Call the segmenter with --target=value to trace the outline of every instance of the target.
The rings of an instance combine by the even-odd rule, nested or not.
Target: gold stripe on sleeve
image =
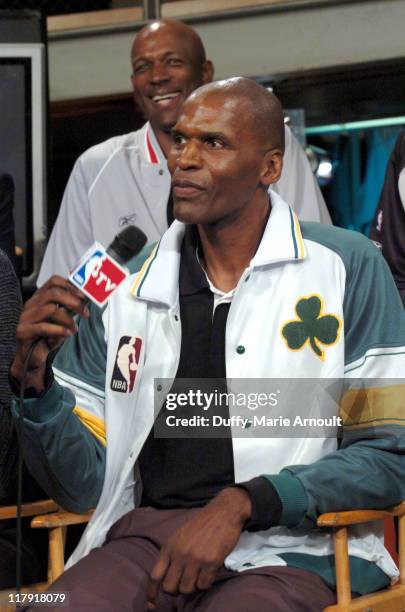
[[[405,395],[405,385],[392,385],[384,387],[376,387],[353,389],[349,390],[343,397],[340,406],[340,416],[343,420],[343,424],[346,429],[357,429],[361,428],[394,425],[405,425],[404,401]]]
[[[72,410],[77,416],[86,428],[91,432],[94,437],[96,437],[103,446],[106,446],[106,436],[105,425],[104,421],[90,412],[77,406]]]

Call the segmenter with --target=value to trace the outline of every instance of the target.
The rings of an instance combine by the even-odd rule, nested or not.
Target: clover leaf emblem
[[[324,360],[324,351],[318,344],[332,345],[337,341],[340,329],[340,321],[338,317],[332,314],[322,314],[322,300],[316,295],[312,295],[308,297],[299,299],[295,307],[298,320],[290,321],[283,325],[281,332],[289,348],[294,351],[300,350],[308,343],[316,355],[322,360]]]

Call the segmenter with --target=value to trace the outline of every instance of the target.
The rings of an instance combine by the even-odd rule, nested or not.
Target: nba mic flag
[[[128,275],[128,271],[117,263],[111,256],[107,254],[106,249],[100,244],[96,242],[85,254],[81,259],[79,263],[73,270],[70,275],[69,280],[94,302],[100,307],[106,303],[111,294]]]

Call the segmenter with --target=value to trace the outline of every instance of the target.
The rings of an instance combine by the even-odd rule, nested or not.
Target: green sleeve
[[[84,426],[72,411],[75,404],[75,397],[69,389],[55,381],[43,398],[24,400],[24,424],[22,440],[25,461],[28,469],[48,495],[67,510],[80,513],[96,506],[102,489],[105,466],[105,448]],[[14,399],[12,410],[16,420],[19,413],[16,399]]]
[[[107,350],[102,310],[90,303],[91,318],[78,320],[79,331],[66,341],[56,356],[52,366],[55,380],[43,397],[36,399],[27,399],[24,403],[24,430],[22,442],[27,466],[44,490],[67,510],[82,512],[97,505],[103,486],[106,458],[106,425],[104,419],[104,397]],[[138,271],[150,253],[154,245],[148,245],[127,264],[132,273]],[[16,398],[13,403],[13,416],[18,419],[18,404]]]
[[[106,355],[106,349],[101,309],[90,306],[91,316],[89,320],[79,320],[79,332],[66,341],[54,360],[53,368],[56,378],[50,388],[41,398],[24,400],[24,424],[22,441],[26,463],[30,471],[45,491],[63,507],[73,512],[82,512],[96,505],[101,493],[105,473],[106,450],[104,441],[93,433],[73,411],[79,402],[89,416],[89,422],[94,419],[99,423],[103,423],[104,400],[104,382]],[[16,398],[13,403],[13,416],[18,419],[18,403]]]
[[[340,414],[343,420],[343,435],[339,449],[309,465],[295,465],[284,468],[279,474],[267,476],[279,494],[283,507],[280,523],[290,527],[315,525],[320,513],[350,509],[371,508],[381,509],[405,500],[405,382],[403,378],[405,371],[405,313],[391,275],[381,254],[372,243],[359,236],[354,242],[354,248],[350,249],[351,239],[343,257],[347,275],[344,305],[345,340],[345,377],[343,383],[347,390],[341,399]]]

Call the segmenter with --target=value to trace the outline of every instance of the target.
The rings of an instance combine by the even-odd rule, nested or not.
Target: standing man
[[[32,393],[25,406],[25,448],[30,466],[51,495],[64,506],[77,511],[98,506],[74,555],[74,562],[87,554],[52,586],[53,592],[69,592],[68,610],[132,611],[149,609],[205,612],[279,610],[318,612],[335,601],[331,538],[315,527],[319,513],[350,508],[380,508],[397,503],[404,497],[405,439],[401,422],[401,386],[389,380],[403,375],[405,363],[405,313],[383,257],[369,240],[352,232],[315,223],[300,223],[289,205],[267,188],[280,177],[284,144],[283,112],[276,97],[248,79],[232,79],[202,87],[189,96],[173,131],[174,144],[169,155],[175,219],[136,276],[129,278],[114,294],[105,312],[80,323],[78,335],[74,320],[60,304],[88,319],[82,296],[67,280],[53,276],[27,303],[17,331],[18,350],[10,373],[19,382],[30,343],[40,338],[26,379]],[[156,437],[154,403],[158,424],[172,414],[169,395],[156,378],[183,385],[204,384],[205,392],[215,394],[216,382],[226,380],[229,388],[242,379],[288,379],[292,372],[299,379],[339,379],[348,392],[342,393],[341,414],[346,415],[341,441],[335,436],[253,435],[243,438],[235,427],[226,426],[222,437],[179,436],[195,404],[179,400],[175,413],[181,421],[171,436]],[[352,591],[364,593],[384,587],[398,573],[373,524],[351,530]],[[120,349],[125,342],[136,342],[136,370],[131,390],[114,385],[122,368]],[[315,407],[323,417],[331,403],[327,393],[313,400],[302,393],[290,407],[292,413],[306,415]],[[52,373],[47,359],[50,346],[71,336],[56,356]],[[235,413],[231,403],[219,407],[225,417]],[[333,404],[333,415],[338,416],[339,404]]]
[[[96,239],[106,247],[125,224],[132,223],[144,231],[150,243],[158,241],[173,219],[170,198],[170,179],[166,159],[171,143],[170,130],[176,122],[185,99],[197,87],[212,80],[215,68],[206,57],[202,41],[193,29],[179,21],[154,21],[142,29],[135,38],[131,53],[133,73],[131,78],[135,99],[147,122],[140,130],[110,139],[86,151],[77,161],[67,186],[56,223],[50,238],[38,279],[39,287],[53,274],[66,275]],[[330,223],[330,218],[318,186],[302,148],[287,126],[285,130],[286,148],[283,174],[274,188],[292,206],[301,219]]]

